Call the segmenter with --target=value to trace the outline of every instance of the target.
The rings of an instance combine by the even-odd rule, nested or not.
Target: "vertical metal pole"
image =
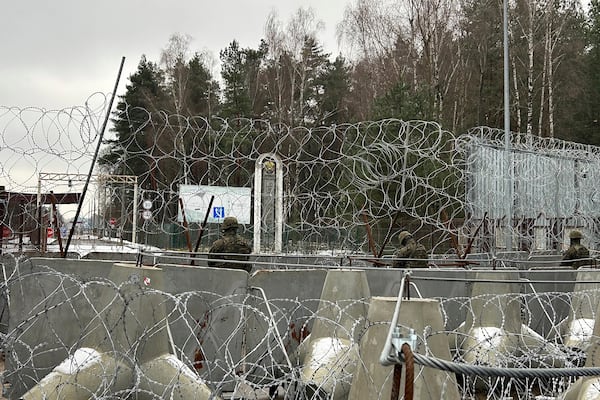
[[[40,250],[43,251],[42,240],[43,223],[42,222],[42,214],[41,193],[41,172],[38,177],[37,204],[37,208],[39,228],[38,230],[39,232],[39,242]]]
[[[393,370],[393,376],[392,387],[391,391],[390,400],[398,400],[400,396],[400,390],[402,375],[402,364],[395,364]]]
[[[181,209],[182,216],[184,229],[184,233],[186,238],[186,243],[188,247],[188,251],[191,253],[193,251],[189,229],[189,227],[186,216],[184,203],[182,198],[180,196],[178,199]]]
[[[262,169],[261,165],[264,158],[265,157],[261,156],[255,161],[254,186],[254,200],[253,217],[254,221],[253,238],[253,253],[261,253],[261,227],[262,197]]]
[[[197,253],[205,230],[206,228],[208,219],[210,215],[210,211],[211,211],[215,196],[213,195],[212,194],[201,226],[200,227],[198,234],[197,240],[194,248],[194,252]],[[194,261],[192,259],[192,265],[194,265]],[[194,254],[191,256],[195,256]]]
[[[127,185],[125,184],[121,186],[121,208],[119,222],[119,227],[117,228],[117,232],[120,232],[119,237],[120,245],[123,246],[124,234],[126,219],[127,219],[125,213],[126,209],[125,204],[127,193]]]
[[[505,134],[506,170],[507,187],[506,196],[506,224],[507,222],[506,251],[512,251],[512,230],[513,208],[513,174],[511,144],[510,117],[510,103],[509,80],[509,59],[508,20],[508,0],[503,0],[503,14],[504,70],[504,124]]]
[[[6,196],[6,200],[4,194],[5,190],[5,186],[0,186],[0,254],[2,254],[3,241],[4,235],[4,230],[5,226],[9,228],[11,224],[9,223],[5,225],[5,220],[6,211],[8,207],[8,196]]]
[[[138,212],[138,189],[137,176],[135,177],[134,186],[133,211],[132,220],[132,243],[136,243],[137,226]]]
[[[284,209],[283,200],[283,168],[282,161],[278,157],[274,157],[276,165],[276,194],[275,207],[276,205],[275,214],[275,232],[274,249],[276,253],[281,253],[283,245],[283,207]]]
[[[112,107],[125,61],[125,57],[122,57],[121,62],[115,83],[114,88],[107,110],[103,124],[100,131],[98,141],[90,167],[80,200],[72,225],[68,238],[63,258],[66,258],[71,240],[75,230],[75,227],[77,223],[89,184],[96,162],[100,148],[102,144],[104,133],[109,120]]]

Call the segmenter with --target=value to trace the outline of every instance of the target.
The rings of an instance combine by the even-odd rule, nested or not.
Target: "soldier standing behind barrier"
[[[248,261],[250,257],[246,254],[250,254],[252,250],[249,244],[241,235],[237,234],[238,226],[238,220],[234,217],[226,217],[223,221],[221,228],[222,232],[222,236],[213,243],[209,251],[209,256],[208,267],[217,267],[239,269],[243,269],[250,273],[252,268],[252,264],[242,263],[231,262],[233,261]]]
[[[570,232],[569,236],[570,238],[570,246],[563,255],[563,260],[560,265],[566,266],[570,266],[575,269],[579,268],[580,266],[590,264],[589,256],[589,250],[583,245],[580,242],[582,238],[582,234],[579,230],[575,230]]]
[[[421,244],[416,242],[411,233],[407,231],[401,231],[398,236],[400,247],[398,251],[394,255],[395,258],[405,258],[403,259],[398,259],[394,260],[393,267],[396,268],[423,268],[427,267],[427,253],[425,247]],[[419,260],[411,260],[414,259],[423,259],[423,261]]]

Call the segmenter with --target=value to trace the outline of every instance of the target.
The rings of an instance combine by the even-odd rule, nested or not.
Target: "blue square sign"
[[[220,206],[222,207],[213,207],[213,218],[217,219],[221,219],[225,217],[225,211],[224,207]]]

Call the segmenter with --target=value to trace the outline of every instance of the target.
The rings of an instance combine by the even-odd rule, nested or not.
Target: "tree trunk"
[[[528,60],[527,83],[527,107],[526,134],[533,134],[533,111],[534,89],[534,29],[533,29],[535,14],[535,2],[531,0],[528,2],[529,8],[529,18],[528,25],[527,46]]]
[[[547,74],[548,88],[548,127],[549,137],[554,137],[554,112],[553,83],[553,70],[554,66],[552,41],[550,40],[552,33],[552,23],[553,22],[549,21],[548,26],[548,42],[549,46],[548,51],[548,70]]]

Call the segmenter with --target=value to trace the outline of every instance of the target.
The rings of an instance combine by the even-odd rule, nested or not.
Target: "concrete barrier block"
[[[222,400],[197,374],[181,361],[172,354],[164,354],[148,361],[140,366],[140,380],[138,390],[136,397],[137,400],[153,400],[157,399],[186,400],[192,399],[199,400]]]
[[[108,278],[112,282],[119,288],[119,296],[105,299],[98,299],[98,301],[107,305],[104,317],[104,326],[113,327],[110,332],[111,342],[118,346],[116,350],[128,354],[139,363],[143,363],[158,356],[169,352],[169,334],[167,330],[167,297],[162,293],[164,289],[163,274],[162,268],[138,266],[134,264],[114,263]],[[114,294],[109,291],[106,295],[111,296]],[[99,334],[104,333],[98,329]]]
[[[84,345],[82,340],[89,337],[96,324],[92,321],[98,317],[98,310],[103,308],[100,304],[90,302],[96,299],[100,299],[106,290],[115,292],[103,278],[92,279],[97,276],[107,277],[112,267],[112,262],[86,262],[56,258],[36,258],[23,260],[19,263],[7,284],[7,295],[11,305],[9,311],[9,330],[14,334],[12,350],[5,360],[6,374],[19,370],[18,379],[11,379],[10,391],[14,397],[24,393],[50,372],[56,366],[69,356],[68,350]],[[86,286],[81,285],[82,280],[87,282]]]
[[[305,398],[314,399],[347,400],[352,382],[352,378],[360,360],[359,356],[358,345],[350,340],[333,337],[320,337],[310,340],[307,345],[306,355],[303,359],[303,364],[300,370],[300,379]]]
[[[371,296],[365,271],[357,270],[331,270],[327,273],[323,288],[311,335],[311,340],[323,337],[333,337],[351,340],[355,340],[355,335],[360,328],[360,322],[364,323],[368,310],[368,302]]]
[[[280,380],[292,367],[297,365],[298,361],[296,357],[298,348],[312,332],[314,317],[317,311],[327,270],[323,269],[289,269],[285,270],[258,270],[249,277],[249,292],[248,305],[259,312],[252,312],[247,314],[246,347],[254,351],[247,353],[246,358],[248,362],[260,365],[252,375],[251,379],[260,384],[266,384]]]
[[[393,366],[382,366],[379,360],[389,329],[389,323],[392,319],[397,299],[390,297],[372,297],[367,318],[370,326],[360,341],[360,356],[361,362],[357,368],[349,394],[348,400],[375,400],[390,398],[393,384]],[[414,329],[416,334],[420,337],[417,348],[411,350],[418,354],[428,355],[447,360],[451,360],[450,352],[447,339],[443,333],[427,337],[428,348],[424,348],[422,334],[427,329],[435,332],[444,330],[442,315],[439,302],[432,299],[412,299],[402,301],[398,322],[400,326]],[[454,374],[415,364],[414,398],[424,400],[437,400],[441,399],[456,400],[460,399],[457,383]],[[400,388],[400,394],[404,393],[405,382],[403,378]]]
[[[244,332],[244,324],[250,313],[244,311],[243,305],[246,300],[249,274],[245,270],[163,264],[157,264],[163,272],[164,291],[177,296],[167,300],[168,317],[171,334],[177,356],[207,381],[221,384],[225,390],[232,390],[235,384],[235,375],[241,372],[243,365],[239,363],[243,356]],[[176,298],[177,304],[173,302]]]
[[[329,270],[324,283],[318,308],[313,326],[313,330],[302,349],[307,351],[299,358],[301,363],[300,376],[300,388],[309,399],[316,395],[318,398],[345,399],[350,389],[351,378],[359,361],[357,347],[358,339],[365,326],[370,296],[369,286],[365,272],[360,270]]]
[[[600,398],[600,377],[581,377],[573,384],[572,384],[564,394],[558,397],[559,400],[581,400],[596,399]],[[600,324],[599,319],[596,319],[594,325],[593,332],[586,350],[587,356],[585,364],[585,367],[600,367]],[[600,313],[600,305],[596,311]]]
[[[92,348],[80,348],[69,357],[56,367],[35,386],[26,393],[18,398],[24,400],[37,400],[41,399],[52,400],[86,400],[97,396],[102,397],[105,392],[114,393],[125,391],[131,387],[133,380],[133,371],[130,365],[121,359],[115,359],[110,354],[99,352]]]

